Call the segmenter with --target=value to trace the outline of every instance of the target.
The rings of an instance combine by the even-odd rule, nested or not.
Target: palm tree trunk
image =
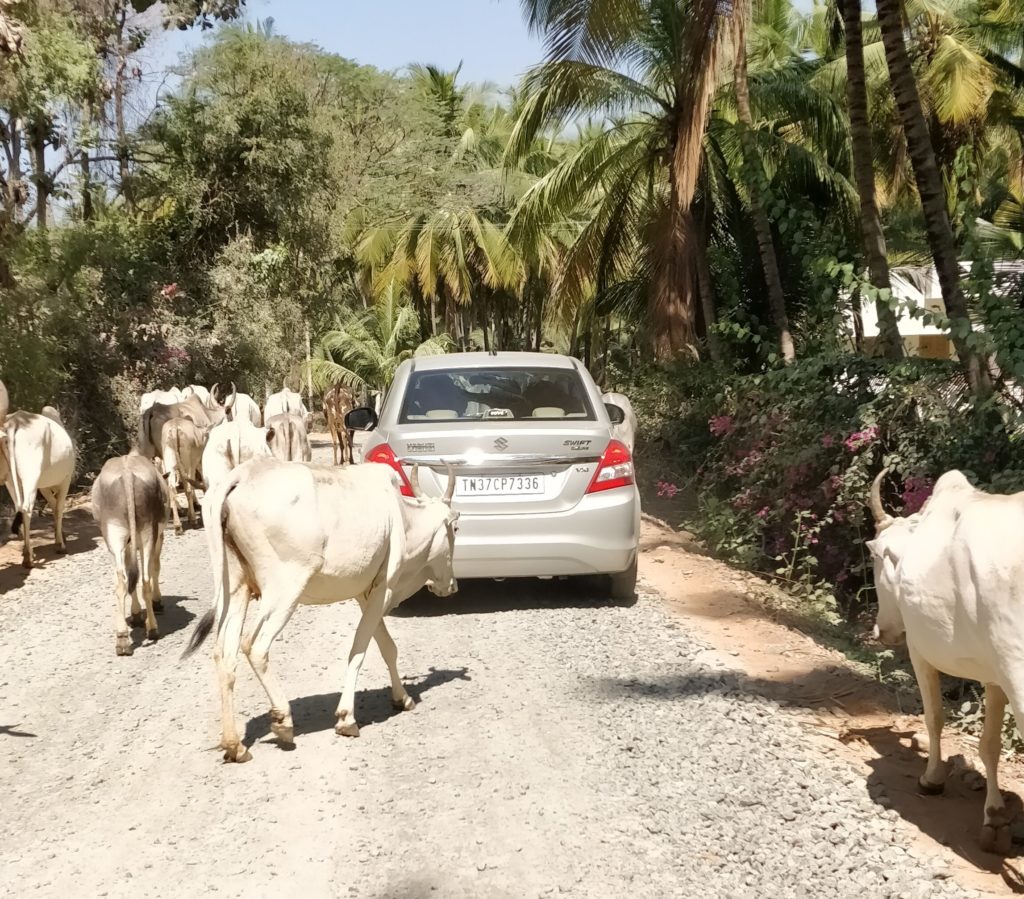
[[[114,106],[116,137],[116,154],[118,161],[120,188],[130,209],[133,205],[133,194],[130,176],[127,131],[124,106],[126,92],[127,50],[125,35],[125,28],[128,6],[128,2],[122,2],[117,33],[117,60],[114,83]]]
[[[861,226],[870,281],[873,287],[880,290],[891,290],[885,238],[876,201],[863,52],[862,15],[860,0],[842,0],[845,32],[845,52],[847,64],[847,100],[850,125],[854,173],[860,200]],[[898,361],[904,354],[895,313],[886,301],[878,299],[876,303],[880,349],[885,358]]]
[[[698,288],[704,317],[708,350],[709,356],[714,363],[721,360],[721,353],[717,335],[712,328],[717,320],[716,306],[713,282],[707,256],[707,237],[704,229],[698,230],[694,228]]]
[[[991,391],[991,382],[987,370],[969,344],[972,328],[966,301],[961,285],[956,246],[946,206],[946,198],[904,38],[901,0],[878,0],[876,6],[888,69],[904,132],[924,215],[929,246],[933,257],[947,315],[951,320],[951,338],[972,389],[977,395],[985,395]]]
[[[741,125],[741,141],[745,165],[752,171],[747,184],[750,200],[752,216],[768,293],[769,309],[779,336],[781,355],[786,365],[795,360],[795,352],[769,219],[761,195],[761,186],[764,174],[753,137],[753,121],[750,107],[746,57],[744,16],[740,15],[736,20],[734,79],[738,115]]]

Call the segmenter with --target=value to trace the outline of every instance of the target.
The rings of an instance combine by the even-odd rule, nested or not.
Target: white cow
[[[205,490],[209,491],[239,465],[252,458],[272,455],[269,444],[274,435],[267,428],[255,427],[248,420],[232,422],[224,421],[210,431],[202,457],[202,470]]]
[[[181,394],[180,399],[182,401],[186,400],[193,395],[205,406],[212,409],[216,402],[211,396],[211,391],[202,385],[193,384],[187,386],[180,391]]]
[[[289,413],[300,416],[307,431],[311,426],[311,415],[304,403],[301,394],[284,387],[281,391],[270,395],[267,399],[264,406],[263,415],[265,423],[273,416]]]
[[[1019,723],[1024,712],[1024,492],[1010,496],[990,495],[973,487],[960,471],[949,471],[938,479],[933,493],[919,514],[900,519],[885,514],[879,497],[880,474],[872,488],[871,504],[878,536],[867,544],[873,558],[878,604],[875,636],[887,645],[896,645],[905,638],[922,697],[929,740],[929,758],[919,786],[927,793],[941,793],[946,776],[940,743],[944,718],[939,672],[985,684],[985,720],[978,750],[987,773],[987,791],[980,845],[986,850],[1004,853],[1010,850],[1010,817],[998,788],[997,775],[1003,717],[1007,701]]]
[[[268,441],[271,452],[275,457],[283,461],[298,461],[311,462],[312,453],[303,419],[300,415],[284,413],[267,418]]]
[[[233,402],[225,403],[226,418],[230,421],[249,421],[253,426],[258,427],[262,426],[263,420],[259,406],[252,397],[244,393],[236,393]]]
[[[390,671],[393,703],[401,709],[414,707],[397,670],[397,649],[385,626],[384,616],[425,584],[439,597],[457,590],[452,564],[457,514],[450,507],[455,480],[450,468],[447,494],[441,499],[420,496],[415,468],[411,480],[417,498],[404,499],[398,492],[391,469],[376,465],[337,467],[257,458],[238,467],[204,498],[203,509],[214,576],[214,604],[196,627],[185,654],[192,653],[215,627],[217,639],[215,654],[221,688],[224,760],[241,762],[251,758],[236,729],[233,701],[237,655],[241,647],[271,701],[271,727],[281,744],[294,743],[293,723],[287,695],[270,669],[269,648],[299,604],[325,604],[356,597],[362,609],[336,714],[338,734],[358,736],[354,704],[356,681],[371,636],[375,640]],[[258,595],[252,631],[242,640],[243,622],[252,596]]]
[[[602,394],[602,402],[613,404],[622,409],[625,416],[624,422],[612,425],[612,437],[623,443],[631,453],[633,453],[637,428],[637,418],[630,401],[626,396],[620,393],[610,392]]]
[[[16,511],[11,530],[16,535],[20,532],[23,539],[23,566],[31,569],[34,559],[31,540],[31,519],[37,488],[54,512],[56,550],[59,554],[66,551],[62,523],[66,499],[74,472],[75,454],[72,440],[61,424],[46,416],[20,411],[7,416],[0,434],[0,479],[4,481]]]
[[[159,586],[160,560],[166,515],[165,484],[153,463],[134,448],[128,455],[107,460],[93,485],[91,495],[93,516],[100,528],[105,544],[113,559],[117,591],[114,617],[117,655],[131,655],[133,651],[128,624],[146,627],[148,639],[157,640],[158,632],[155,616],[164,613]],[[140,574],[145,612],[143,616],[137,590]],[[131,616],[126,615],[125,602],[131,596]]]
[[[163,475],[166,480],[170,507],[176,534],[182,534],[182,528],[178,509],[177,494],[179,487],[184,490],[187,506],[188,522],[194,525],[196,520],[195,507],[195,485],[202,485],[200,471],[202,457],[210,428],[197,426],[193,421],[185,418],[172,418],[163,424],[161,436]]]
[[[177,387],[173,387],[168,390],[156,390],[148,392],[142,395],[140,399],[140,414],[157,403],[168,405],[174,404],[180,402],[185,398]]]

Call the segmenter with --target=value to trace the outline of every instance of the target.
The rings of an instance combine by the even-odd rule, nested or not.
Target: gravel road
[[[112,577],[104,548],[81,552],[32,572],[25,585],[0,597],[0,863],[0,894],[60,896],[190,896],[521,897],[560,895],[587,897],[919,897],[968,895],[941,870],[907,852],[911,831],[894,813],[871,802],[856,771],[809,748],[800,725],[770,701],[741,691],[734,676],[644,589],[632,606],[601,603],[585,585],[470,584],[452,598],[410,599],[389,626],[400,650],[399,666],[419,707],[414,712],[392,712],[385,666],[372,647],[363,670],[357,702],[360,739],[336,737],[333,717],[357,610],[354,604],[299,609],[275,647],[277,669],[293,701],[297,748],[285,753],[271,740],[266,698],[244,660],[239,667],[238,708],[254,758],[246,765],[223,765],[218,751],[219,711],[213,664],[207,649],[185,662],[178,660],[193,624],[209,603],[210,575],[203,532],[190,531],[165,543],[162,580],[168,611],[160,621],[164,637],[123,659],[114,655]]]

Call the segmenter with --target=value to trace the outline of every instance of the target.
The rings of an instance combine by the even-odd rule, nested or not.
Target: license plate
[[[457,481],[457,494],[461,496],[518,496],[543,494],[544,490],[542,477],[538,475],[507,475],[503,476],[478,476],[472,477],[458,476]]]

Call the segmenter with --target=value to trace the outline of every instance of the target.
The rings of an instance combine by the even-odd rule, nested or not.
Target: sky
[[[274,18],[274,32],[296,41],[316,43],[326,50],[383,69],[398,69],[412,62],[433,63],[450,70],[463,62],[460,78],[463,82],[491,81],[502,87],[516,83],[524,71],[541,59],[541,46],[537,37],[528,33],[520,9],[519,0],[247,0],[245,17],[250,21]],[[157,71],[174,65],[180,53],[195,47],[204,40],[201,30],[161,34],[148,51],[152,65]]]

